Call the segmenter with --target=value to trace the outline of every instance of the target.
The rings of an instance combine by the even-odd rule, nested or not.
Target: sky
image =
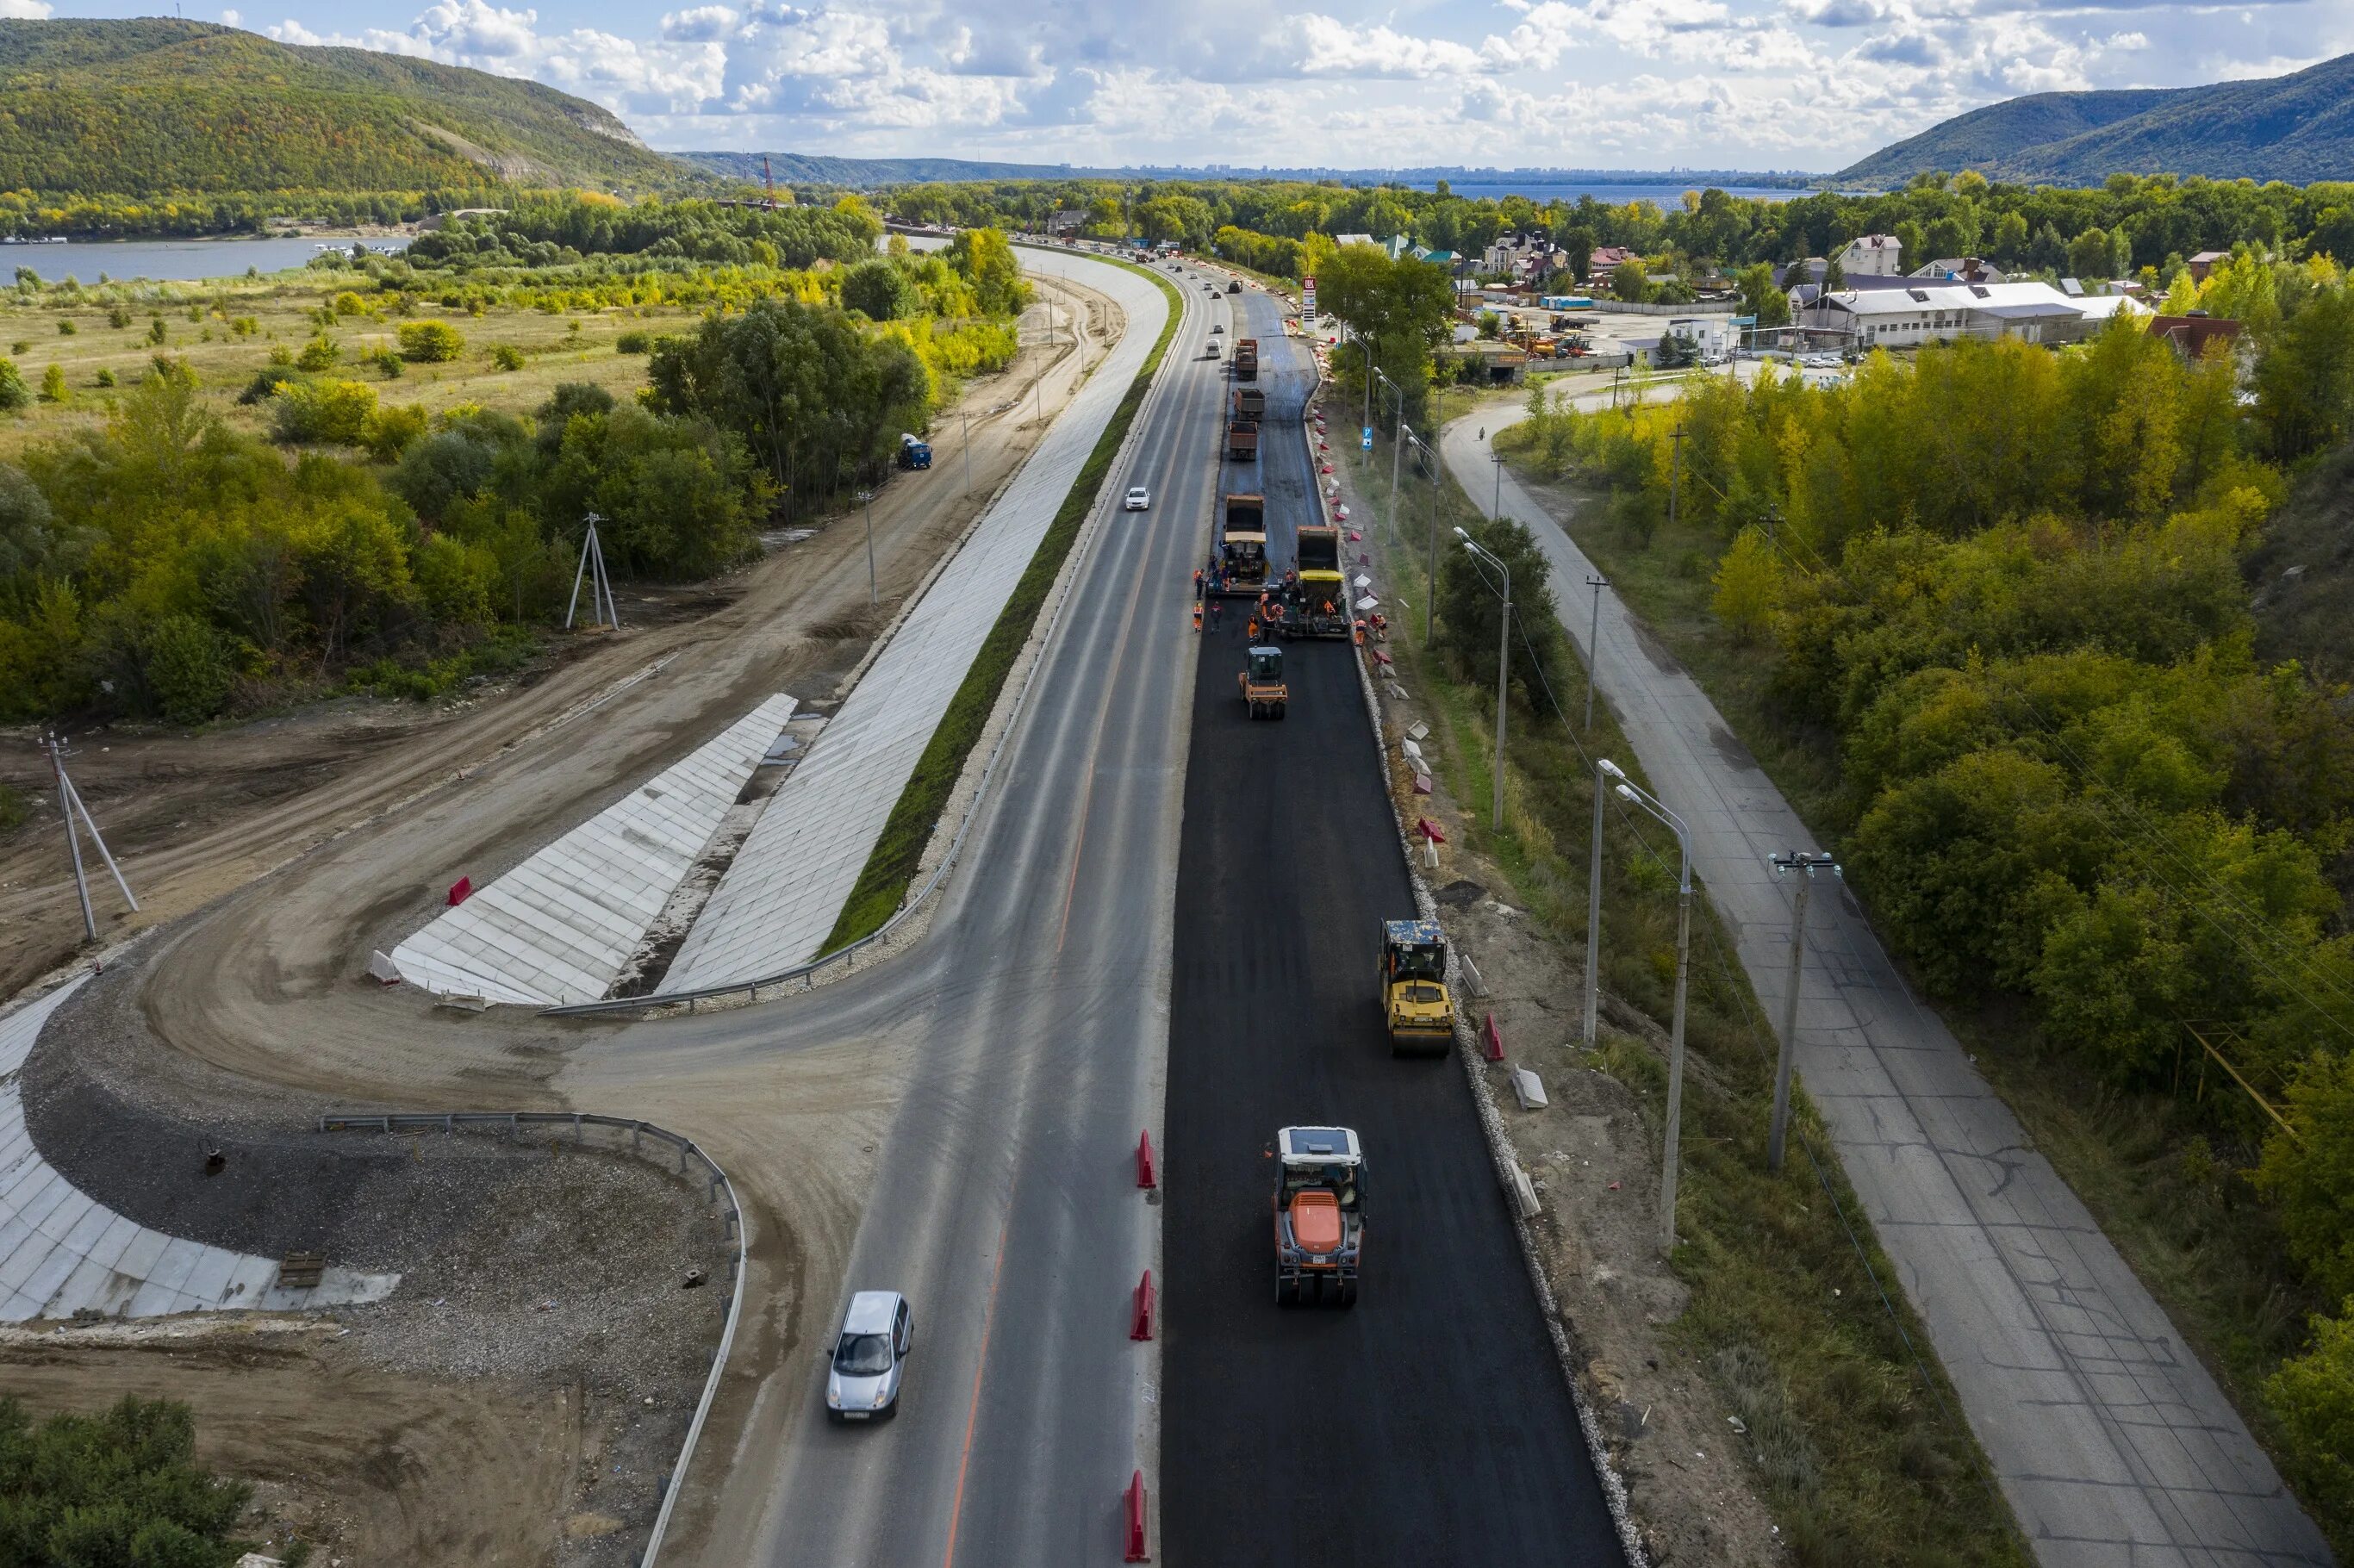
[[[652,146],[875,156],[949,156],[1083,164],[1543,167],[1831,170],[1969,108],[2034,91],[2176,85],[2279,74],[2354,49],[2354,0],[2221,5],[2160,0],[1467,0],[1377,5],[1343,0],[848,0],[801,6],[754,0],[635,7],[611,0],[555,0],[535,8],[468,0],[247,0],[235,10],[185,10],[289,42],[352,44],[539,80],[611,108]],[[0,0],[0,16],[153,15],[155,0]]]

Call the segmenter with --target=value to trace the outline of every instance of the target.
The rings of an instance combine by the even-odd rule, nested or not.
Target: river
[[[29,268],[46,282],[59,282],[70,276],[84,284],[96,284],[102,275],[111,281],[186,281],[241,276],[253,268],[264,274],[306,265],[324,241],[303,238],[236,238],[196,240],[137,240],[0,245],[0,282],[21,268]],[[372,249],[405,249],[408,238],[397,236],[361,240]]]

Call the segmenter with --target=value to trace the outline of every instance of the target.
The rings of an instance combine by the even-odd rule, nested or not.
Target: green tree
[[[2003,213],[1997,220],[1988,249],[1990,257],[2002,266],[2012,267],[2025,260],[2029,244],[2029,228],[2025,217],[2016,209]]]
[[[898,265],[881,258],[851,266],[843,275],[842,296],[844,308],[861,313],[875,322],[891,321],[916,314],[923,303],[914,283]]]
[[[2286,1466],[2306,1496],[2329,1500],[2330,1512],[2339,1514],[2354,1506],[2354,1298],[2346,1298],[2337,1319],[2317,1315],[2310,1320],[2313,1340],[2303,1354],[2285,1361],[2264,1384],[2264,1397],[2281,1425]]]
[[[2067,262],[2071,274],[2088,281],[2105,280],[2112,276],[2111,266],[2112,252],[2108,234],[2101,228],[2092,228],[2083,231],[2070,243],[2067,253]]]
[[[942,253],[949,263],[971,287],[985,313],[1000,317],[1018,314],[1029,302],[1029,287],[1021,278],[1018,261],[1005,235],[994,228],[965,228],[955,236]]]
[[[80,1568],[225,1568],[242,1550],[229,1536],[250,1495],[250,1488],[213,1477],[196,1462],[193,1421],[186,1404],[126,1397],[99,1414],[58,1414],[36,1425],[16,1399],[0,1399],[0,1508],[14,1561]]]
[[[2292,1255],[2327,1298],[2337,1300],[2354,1295],[2354,1054],[2323,1054],[2309,1060],[2288,1092],[2285,1114],[2296,1138],[2276,1132],[2266,1139],[2256,1179],[2259,1188],[2276,1202],[2283,1234]]]
[[[68,388],[62,366],[54,362],[45,367],[38,398],[44,402],[61,405],[69,401],[70,396]]]
[[[164,716],[177,724],[196,724],[217,715],[226,704],[234,676],[220,638],[207,623],[188,614],[175,614],[161,620],[153,630],[147,645],[147,676]]]
[[[1629,258],[1614,270],[1611,279],[1612,292],[1617,299],[1632,303],[1648,302],[1652,297],[1654,291],[1648,273],[1640,259]]]
[[[1768,630],[1784,592],[1784,570],[1760,527],[1743,527],[1721,559],[1713,577],[1712,610],[1742,643],[1760,641]]]
[[[1547,558],[1526,525],[1508,518],[1474,524],[1466,531],[1510,568],[1512,623],[1510,643],[1512,683],[1532,705],[1542,701],[1545,682],[1560,689],[1561,634]],[[1494,567],[1463,548],[1447,550],[1441,560],[1437,600],[1440,643],[1456,667],[1484,690],[1491,688],[1496,679],[1504,581]]]
[[[465,348],[465,338],[456,328],[441,321],[402,323],[395,329],[400,358],[412,363],[449,363],[460,358]]]
[[[2342,286],[2322,291],[2273,334],[2254,368],[2257,421],[2270,450],[2280,459],[2292,461],[2343,441],[2354,428],[2354,290]],[[6,407],[5,362],[0,362],[0,407]]]
[[[1739,275],[1738,284],[1744,309],[1755,318],[1758,327],[1778,327],[1788,323],[1790,316],[1787,296],[1774,281],[1772,264],[1761,261],[1746,269]]]
[[[33,401],[33,396],[14,362],[5,358],[0,358],[0,412],[16,412],[29,407]]]

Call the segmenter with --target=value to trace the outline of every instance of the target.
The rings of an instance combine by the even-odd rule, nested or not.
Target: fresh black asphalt
[[[1624,1557],[1515,1240],[1462,1070],[1454,1062],[1392,1058],[1380,1029],[1374,981],[1380,920],[1415,913],[1349,647],[1300,641],[1288,648],[1288,717],[1252,722],[1235,685],[1246,640],[1239,616],[1203,637],[1184,793],[1166,1099],[1161,1561],[1184,1568],[1269,1564],[1619,1564]],[[1274,1131],[1294,1122],[1353,1126],[1368,1153],[1368,1235],[1361,1303],[1352,1310],[1281,1310],[1274,1302],[1269,1202]],[[1255,294],[1238,334],[1258,336],[1270,393],[1261,465],[1275,567],[1288,565],[1290,530],[1311,514],[1311,478],[1296,427],[1275,415],[1297,408],[1306,375],[1304,348],[1283,338],[1267,300]]]

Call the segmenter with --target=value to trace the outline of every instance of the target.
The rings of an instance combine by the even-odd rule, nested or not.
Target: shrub
[[[2276,1133],[2266,1140],[2257,1178],[2258,1186],[2278,1203],[2282,1230],[2290,1253],[2329,1300],[2354,1297],[2354,1054],[2336,1058],[2326,1054],[2310,1061],[2288,1092],[2288,1120],[2298,1137]],[[2354,1326],[2348,1327],[2348,1353],[2354,1358]]]
[[[397,351],[388,348],[376,351],[368,356],[367,362],[378,370],[386,379],[398,379],[405,374],[405,361]]]
[[[117,330],[126,329],[132,324],[133,318],[133,313],[127,305],[118,302],[110,307],[108,313],[109,325]]]
[[[159,314],[152,318],[148,339],[152,343],[160,345],[167,341],[167,329],[164,318]]]
[[[258,318],[249,315],[234,318],[229,323],[232,333],[240,337],[249,336],[259,330]]]
[[[397,460],[409,446],[427,433],[428,422],[426,411],[415,404],[377,408],[363,423],[361,442],[374,457],[388,462]]]
[[[370,313],[370,308],[355,291],[345,291],[334,295],[331,302],[334,314],[338,317],[362,316]]]
[[[13,360],[0,359],[0,412],[14,412],[28,407],[32,400],[32,396]]]
[[[502,344],[493,345],[490,352],[490,357],[495,368],[503,372],[519,371],[524,366],[525,357],[521,350],[514,345]]]
[[[2318,1499],[2354,1499],[2354,1298],[2349,1298],[2337,1319],[2317,1316],[2312,1319],[2313,1343],[2305,1355],[2286,1361],[2264,1385],[2265,1397],[2277,1416],[2285,1440],[2283,1446],[2291,1473],[2301,1471],[2307,1495]]]
[[[186,1404],[127,1397],[97,1415],[58,1413],[36,1425],[14,1397],[0,1402],[0,1516],[8,1520],[13,1558],[25,1562],[172,1565],[228,1563],[239,1553],[229,1536],[250,1497],[250,1487],[213,1477],[196,1462],[193,1419]]]
[[[76,323],[70,318],[61,318],[56,323],[58,334],[62,336],[72,336],[77,334],[78,329]]]
[[[12,343],[10,352],[16,355],[23,355],[30,351],[31,344],[26,340],[16,340]]]
[[[401,357],[414,363],[445,363],[459,359],[464,348],[464,338],[455,328],[441,321],[403,323],[396,329]]]
[[[55,404],[64,404],[69,397],[62,366],[52,362],[44,371],[39,395],[40,401]]]
[[[273,363],[258,373],[237,400],[240,405],[251,406],[262,403],[275,395],[281,387],[296,382],[300,378],[291,366]]]
[[[369,422],[376,408],[376,393],[368,386],[345,380],[326,380],[308,383],[293,382],[281,386],[272,399],[274,438],[285,442],[326,442],[357,447],[366,440]]]
[[[622,332],[616,340],[616,351],[622,355],[644,355],[651,353],[651,338],[647,332],[641,329]]]
[[[96,373],[95,385],[101,388],[111,388],[118,385],[116,374],[111,368],[101,368]]]
[[[175,614],[158,621],[148,643],[147,676],[164,716],[176,724],[196,724],[217,715],[226,704],[234,675],[220,637],[207,624],[187,614]]]
[[[319,372],[331,368],[341,356],[340,346],[325,335],[318,335],[308,341],[294,360],[297,368],[308,372]]]
[[[267,363],[271,366],[291,367],[294,365],[293,352],[281,344],[271,347],[269,351]]]

